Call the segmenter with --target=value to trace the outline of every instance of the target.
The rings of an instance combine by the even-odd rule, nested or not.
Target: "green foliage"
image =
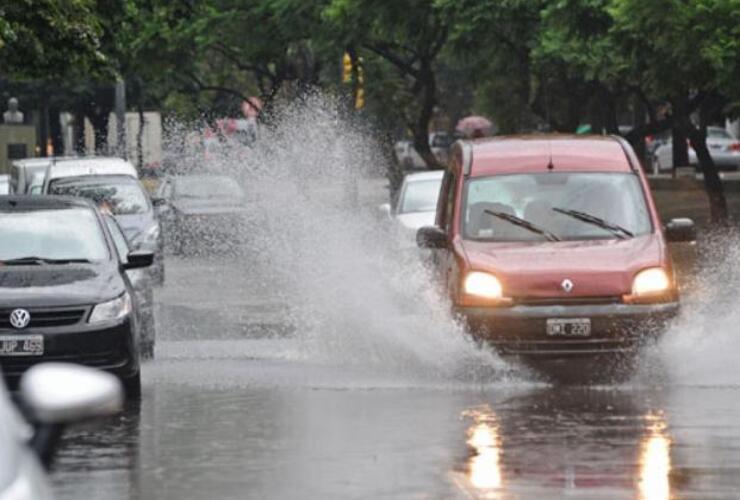
[[[3,0],[0,4],[0,77],[18,79],[59,76],[68,74],[71,70],[96,71],[106,64],[106,57],[100,50],[100,39],[101,29],[99,20],[95,12],[95,2],[91,0]]]

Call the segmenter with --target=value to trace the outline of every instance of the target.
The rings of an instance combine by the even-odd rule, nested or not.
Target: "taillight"
[[[727,149],[730,151],[736,152],[740,152],[740,142],[736,142],[729,145],[728,145]]]

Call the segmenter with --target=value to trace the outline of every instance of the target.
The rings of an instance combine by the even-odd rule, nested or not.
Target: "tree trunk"
[[[644,126],[646,113],[645,106],[639,96],[634,96],[632,106],[632,121],[633,131]],[[637,156],[640,160],[642,166],[645,168],[646,162],[646,148],[644,135],[636,138],[630,142]]]
[[[429,143],[429,125],[432,119],[436,102],[436,82],[434,73],[431,68],[431,61],[424,61],[421,66],[421,74],[419,84],[421,85],[422,99],[418,117],[413,129],[414,143],[414,147],[426,164],[429,169],[443,168],[433,153]]]
[[[138,113],[139,121],[139,127],[137,132],[136,143],[137,169],[141,172],[144,166],[143,138],[146,124],[145,119],[144,111],[141,103],[141,99],[138,99],[136,105]]]
[[[47,147],[50,134],[49,133],[49,106],[47,100],[43,98],[40,108],[39,140],[40,148],[40,157],[48,157]]]
[[[85,116],[83,112],[78,110],[74,113],[73,130],[73,152],[81,154],[86,153],[85,148],[84,125]]]
[[[60,110],[56,107],[51,107],[49,110],[49,128],[54,156],[58,156],[62,154],[64,149],[64,145],[62,133]]]
[[[674,175],[676,167],[683,167],[689,165],[687,138],[687,131],[685,126],[673,127],[672,134],[672,149],[673,167]],[[688,118],[688,112],[686,108],[685,97],[680,97],[672,101],[673,107],[673,113],[678,117],[680,122]]]
[[[700,130],[691,123],[687,116],[682,121],[682,127],[676,127],[683,129],[697,155],[697,160],[703,174],[705,189],[709,199],[710,215],[712,224],[717,225],[726,225],[728,221],[728,211],[727,204],[721,180],[719,176],[719,172],[710,154],[706,142],[706,131],[705,126]]]

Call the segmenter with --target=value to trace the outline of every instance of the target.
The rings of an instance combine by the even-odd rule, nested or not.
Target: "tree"
[[[429,128],[438,100],[438,60],[448,40],[449,31],[453,18],[435,2],[424,0],[409,0],[389,2],[382,0],[330,0],[324,10],[324,18],[330,22],[335,39],[344,46],[356,48],[368,57],[378,57],[393,67],[399,86],[411,96],[398,111],[413,134],[414,146],[429,167],[438,167],[438,162],[429,145]],[[372,86],[373,75],[368,73],[368,86]]]
[[[5,0],[0,3],[0,73],[0,77],[7,79],[15,79],[46,78],[67,75],[71,68],[90,70],[99,64],[105,64],[105,56],[99,49],[100,24],[95,12],[95,3],[91,0]]]

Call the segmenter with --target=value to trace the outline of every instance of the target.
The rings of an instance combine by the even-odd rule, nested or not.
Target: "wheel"
[[[152,285],[160,287],[164,285],[165,277],[165,268],[163,250],[160,250],[155,256],[154,264],[151,269]]]
[[[152,313],[145,313],[141,319],[141,336],[139,346],[140,357],[146,360],[153,359],[156,334],[156,328],[154,314]]]
[[[139,370],[135,375],[125,378],[121,380],[123,385],[126,396],[129,399],[139,399],[141,395],[141,375]]]

